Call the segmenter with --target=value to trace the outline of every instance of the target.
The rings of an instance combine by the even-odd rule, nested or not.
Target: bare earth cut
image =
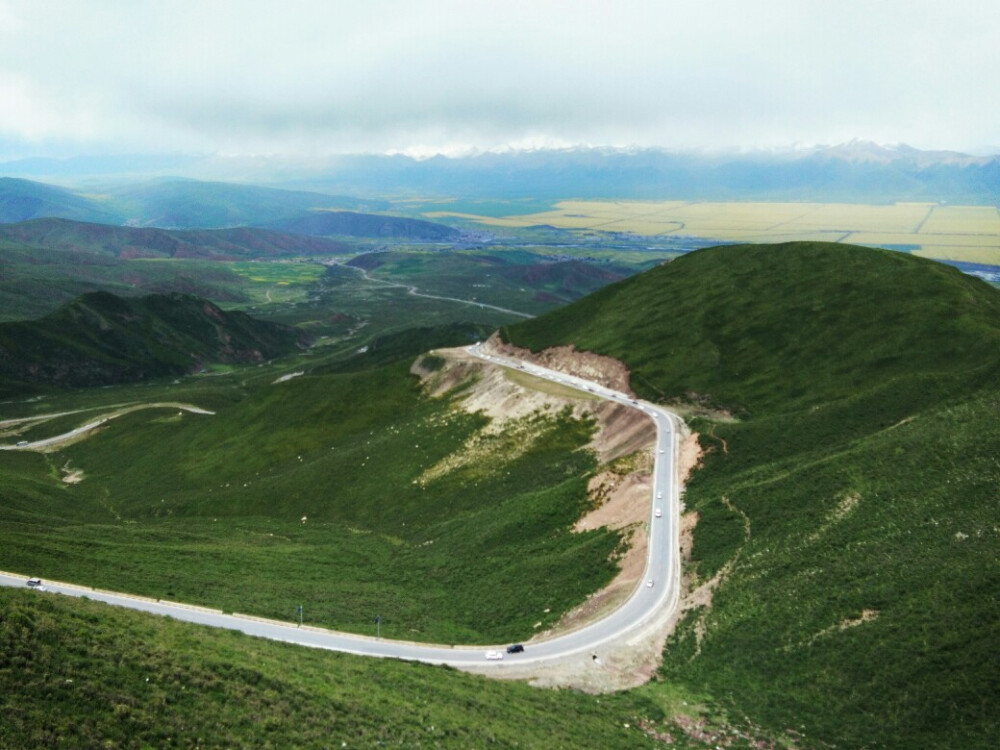
[[[537,378],[518,369],[489,364],[459,348],[432,352],[445,363],[432,371],[422,365],[422,357],[414,363],[412,371],[421,377],[429,394],[439,397],[462,385],[457,407],[472,413],[481,412],[492,420],[482,431],[494,435],[518,429],[518,422],[535,413],[557,414],[568,408],[577,417],[594,418],[597,427],[588,448],[596,454],[600,467],[587,486],[591,509],[574,525],[574,532],[606,526],[623,532],[625,542],[616,559],[620,572],[610,583],[562,618],[553,628],[537,634],[535,638],[547,638],[580,628],[599,619],[622,604],[642,582],[647,553],[655,424],[641,411],[593,397],[585,392]],[[674,614],[651,624],[641,636],[603,645],[599,652],[559,665],[504,670],[504,677],[528,680],[537,686],[572,687],[590,692],[607,692],[643,684],[652,677],[660,661],[663,647],[677,620]],[[617,360],[565,347],[533,353],[506,345],[493,338],[485,345],[493,351],[597,382],[630,394],[628,369]],[[682,481],[701,460],[698,439],[681,424],[678,475]],[[473,437],[462,450],[427,471],[437,474],[466,463],[476,452],[477,437]]]

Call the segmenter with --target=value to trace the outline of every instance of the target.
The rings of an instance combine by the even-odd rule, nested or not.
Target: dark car
[[[524,651],[524,646],[521,644],[514,644],[507,647],[506,651],[510,654],[516,653],[520,653]]]

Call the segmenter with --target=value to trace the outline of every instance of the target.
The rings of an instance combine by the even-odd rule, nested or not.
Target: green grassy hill
[[[704,709],[686,696],[663,697],[641,691],[596,697],[573,691],[541,690],[522,684],[471,676],[446,668],[312,650],[112,608],[99,603],[44,595],[24,590],[0,589],[0,746],[7,748],[80,747],[401,748],[528,748],[540,750],[587,748],[714,748],[722,741],[734,748],[768,747],[766,736],[720,722],[704,723]]]
[[[483,434],[487,419],[452,409],[450,398],[428,398],[409,371],[413,355],[386,364],[382,355],[410,351],[411,336],[386,338],[370,350],[369,369],[277,379],[302,363],[245,368],[181,381],[48,395],[45,400],[7,405],[4,416],[60,413],[89,406],[183,401],[216,413],[192,416],[168,407],[134,412],[109,421],[95,436],[51,454],[0,451],[0,568],[285,619],[303,603],[306,621],[368,634],[374,614],[381,614],[383,636],[416,640],[483,643],[525,639],[553,622],[614,576],[620,533],[603,530],[572,534],[571,527],[589,503],[585,483],[595,467],[594,455],[584,449],[593,425],[558,414],[522,419],[499,435]],[[4,443],[58,435],[109,410],[107,406],[7,432]],[[429,475],[427,470],[465,454],[467,441],[479,458]],[[432,341],[450,332],[415,331],[414,338]],[[66,485],[61,477],[79,468],[83,481]]]
[[[1000,337],[1000,294],[988,285],[941,264],[898,253],[822,243],[792,243],[787,245],[729,246],[693,253],[646,273],[605,288],[576,303],[507,330],[513,342],[534,349],[573,341],[578,348],[602,352],[629,363],[634,387],[645,396],[661,400],[702,398],[743,414],[766,414],[850,396],[873,385],[873,376],[882,381],[918,374],[961,373],[995,363]]]
[[[239,184],[178,179],[163,179],[141,184],[124,186],[111,192],[107,199],[117,212],[135,225],[169,228],[222,228],[261,223],[293,217],[314,209],[381,210],[388,205],[381,201],[365,200],[305,191],[286,190]]]
[[[260,225],[279,231],[305,235],[326,237],[339,236],[385,238],[440,242],[457,240],[462,234],[454,228],[438,223],[417,219],[385,215],[359,213],[348,211],[315,211],[304,215]]]
[[[298,329],[257,320],[241,312],[224,312],[210,302],[178,293],[125,299],[102,291],[83,296],[45,317],[34,321],[0,323],[0,392],[16,392],[40,385],[84,387],[187,374],[213,362],[231,364],[263,361],[289,353],[304,345],[307,337]]]
[[[795,243],[776,246],[736,246],[704,250],[620,283],[545,316],[505,329],[508,341],[535,349],[567,343],[620,358],[629,365],[635,390],[662,402],[726,407],[741,421],[692,420],[707,455],[687,488],[685,506],[699,515],[692,548],[695,584],[719,577],[713,606],[691,610],[666,648],[663,677],[714,697],[773,728],[791,728],[811,740],[847,747],[991,747],[1000,728],[1000,658],[996,649],[1000,572],[997,566],[1000,472],[1000,291],[951,268],[897,253],[837,245]]]
[[[58,217],[81,221],[104,221],[115,223],[119,220],[119,216],[114,209],[94,200],[65,189],[29,180],[5,177],[0,177],[0,223],[19,222],[40,217]]]
[[[323,270],[288,261],[317,256],[327,257],[352,251],[346,244],[323,238],[299,236],[252,228],[183,231],[125,227],[56,219],[39,219],[0,226],[0,320],[28,320],[45,315],[82,294],[98,290],[127,295],[178,292],[211,299],[214,303],[247,305],[262,302],[283,304],[289,295],[304,300],[310,276],[314,280]]]
[[[244,260],[288,256],[334,255],[352,251],[347,245],[323,238],[301,236],[261,229],[242,227],[228,229],[172,230],[130,227],[72,221],[53,218],[41,218],[14,224],[0,225],[0,249],[6,245],[22,246],[38,250],[109,256],[117,258],[160,258],[223,260]]]
[[[554,261],[528,251],[501,251],[405,252],[394,251],[366,253],[351,259],[346,265],[374,272],[375,277],[400,283],[417,285],[422,292],[465,299],[473,299],[530,313],[539,313],[580,298],[635,271],[622,266],[592,264],[573,260]]]
[[[668,645],[659,680],[630,693],[597,697],[484,681],[441,669],[312,652],[24,591],[0,593],[0,746],[142,744],[349,746],[685,747],[702,711],[726,731],[712,734],[707,746],[760,747],[757,740],[795,747],[992,748],[999,729],[996,643],[1000,474],[1000,381],[997,290],[942,266],[897,254],[835,245],[722,248],[699,252],[601,291],[564,309],[505,331],[513,342],[536,347],[567,343],[620,356],[632,369],[635,388],[659,400],[729,407],[741,420],[693,419],[708,455],[686,490],[685,505],[698,514],[690,573],[701,583],[720,576],[712,607],[689,611]],[[307,622],[367,633],[378,612],[384,637],[460,642],[520,640],[587,596],[612,576],[619,534],[567,532],[586,504],[584,486],[595,459],[583,450],[592,426],[558,415],[530,420],[492,439],[480,435],[484,420],[422,395],[403,358],[420,342],[467,334],[457,331],[412,331],[380,340],[366,365],[322,368],[280,383],[275,379],[302,363],[245,368],[208,378],[80,391],[5,405],[4,418],[94,408],[22,429],[26,440],[56,434],[117,403],[187,401],[217,412],[212,416],[157,409],[121,416],[88,440],[49,454],[0,451],[0,569],[288,619],[304,604]],[[429,479],[423,472],[472,440],[488,457]],[[61,478],[79,470],[83,481],[70,485]]]

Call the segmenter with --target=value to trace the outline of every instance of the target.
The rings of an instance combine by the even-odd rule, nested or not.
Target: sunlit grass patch
[[[225,264],[230,270],[256,283],[279,284],[287,285],[298,284],[309,284],[318,280],[325,272],[325,267],[317,263],[256,261],[254,262],[229,262]]]

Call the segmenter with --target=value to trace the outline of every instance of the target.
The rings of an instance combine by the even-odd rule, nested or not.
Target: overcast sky
[[[467,150],[570,145],[657,146],[669,148],[755,148],[862,140],[978,152],[1000,150],[1000,2],[996,0],[662,0],[654,1],[356,0],[232,0],[0,0],[0,159],[42,155],[183,152],[234,154],[320,154],[354,152],[459,153]]]

